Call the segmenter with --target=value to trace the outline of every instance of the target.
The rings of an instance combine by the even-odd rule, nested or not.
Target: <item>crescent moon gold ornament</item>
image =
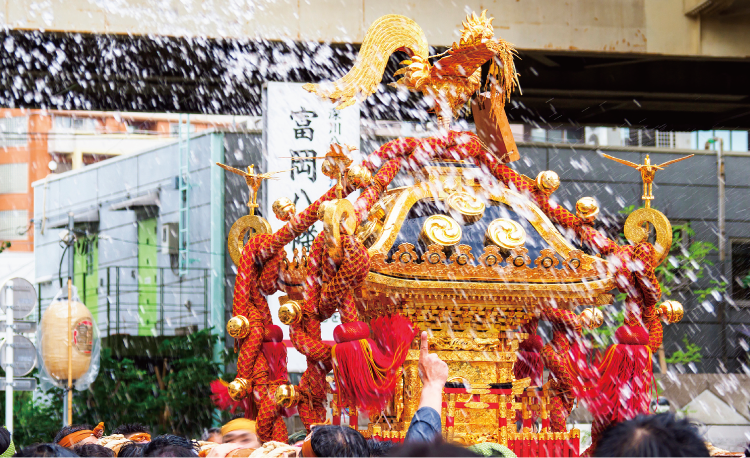
[[[673,235],[671,224],[664,214],[653,208],[641,208],[632,212],[627,218],[624,225],[624,234],[627,240],[633,245],[640,243],[647,240],[649,233],[648,224],[651,224],[654,228],[656,236],[656,240],[654,244],[656,265],[660,265],[666,258],[671,248]]]
[[[460,225],[451,217],[444,215],[433,215],[426,219],[423,224],[421,235],[429,244],[437,244],[445,247],[449,247],[458,244],[462,237],[462,230]]]
[[[342,228],[345,235],[354,235],[357,228],[357,217],[352,203],[346,199],[340,198],[332,201],[325,202],[319,207],[318,214],[324,225],[324,232],[326,235],[326,243],[329,253],[337,263],[343,255],[343,249],[341,245]]]
[[[239,265],[242,254],[245,244],[244,240],[247,233],[249,239],[259,234],[268,234],[272,232],[270,224],[263,218],[256,215],[246,215],[237,220],[231,227],[228,237],[228,247],[230,256],[235,265]]]
[[[493,244],[508,250],[518,247],[523,246],[526,240],[526,233],[523,227],[517,222],[513,220],[505,218],[499,218],[492,221],[489,225],[485,234],[485,245]]]
[[[484,203],[475,196],[465,192],[461,191],[450,194],[446,200],[447,205],[453,211],[450,213],[459,213],[466,224],[476,222],[483,217],[486,207]]]

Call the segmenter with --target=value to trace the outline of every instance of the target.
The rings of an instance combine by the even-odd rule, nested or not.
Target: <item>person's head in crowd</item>
[[[14,456],[23,457],[75,457],[79,456],[71,450],[54,443],[45,443],[41,444],[38,444],[26,447],[16,452]]]
[[[12,456],[16,453],[15,447],[10,432],[4,427],[0,427],[0,457],[7,457]]]
[[[256,433],[256,422],[245,418],[237,418],[225,424],[221,429],[222,443],[234,443],[242,445],[245,448],[250,448],[257,449],[262,445]]]
[[[144,451],[144,458],[196,458],[196,453],[194,449],[184,447],[180,445],[169,445],[162,447],[160,447],[151,453],[146,452],[148,445]]]
[[[394,442],[382,440],[370,439],[367,442],[370,457],[382,457],[387,456],[390,451],[394,446]]]
[[[115,455],[114,451],[101,445],[88,443],[90,444],[80,444],[73,447],[73,452],[80,457],[114,457]]]
[[[218,443],[218,444],[222,443],[222,437],[221,428],[214,428],[216,427],[205,430],[202,436],[202,440],[204,441]]]
[[[607,457],[688,457],[709,456],[709,452],[702,437],[698,433],[697,428],[686,419],[677,419],[671,412],[653,415],[641,415],[631,420],[619,422],[603,432],[596,446],[592,456]]]
[[[303,442],[306,436],[307,436],[307,432],[304,430],[300,431],[298,431],[288,436],[288,441],[286,442],[290,445],[294,445],[301,446],[302,440]]]
[[[197,456],[197,452],[199,448],[197,443],[181,436],[167,434],[154,437],[151,441],[144,446],[142,450],[142,456],[147,457],[161,457],[184,456]]]
[[[78,425],[71,425],[63,427],[56,435],[54,439],[54,442],[66,448],[71,448],[76,445],[83,445],[91,443],[95,445],[100,437],[102,437],[104,427],[103,423],[99,423],[94,429],[89,425],[84,424]]]
[[[304,441],[302,447],[301,456],[306,458],[315,457],[327,457],[331,456],[340,457],[369,457],[369,450],[367,442],[363,435],[355,430],[346,426],[328,425],[320,425],[314,427],[311,433]]]
[[[446,443],[439,440],[432,442],[416,442],[406,443],[398,447],[394,447],[392,451],[388,454],[388,458],[481,458],[481,456],[466,448],[451,444]]]
[[[468,450],[481,456],[490,457],[495,457],[516,458],[516,454],[512,450],[507,447],[497,443],[485,442],[487,443],[480,443],[469,446]]]
[[[143,457],[143,449],[146,445],[132,442],[121,446],[117,454],[118,458]]]
[[[129,423],[127,424],[123,424],[119,426],[112,431],[112,434],[121,434],[126,438],[134,442],[147,442],[151,440],[150,429],[144,425],[139,423]]]

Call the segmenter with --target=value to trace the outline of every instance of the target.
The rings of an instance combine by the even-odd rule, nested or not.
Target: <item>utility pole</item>
[[[722,277],[728,278],[726,262],[726,240],[725,185],[725,171],[723,149],[723,139],[718,137],[713,137],[706,142],[705,148],[708,150],[710,145],[718,143],[717,158],[718,210],[717,218],[718,232],[718,244],[720,273]],[[728,363],[728,354],[726,330],[725,302],[723,298],[718,305],[719,320],[721,327],[721,343],[722,355],[721,360],[725,368]]]
[[[73,402],[72,371],[72,342],[73,338],[72,319],[72,290],[74,270],[74,252],[75,248],[74,225],[74,215],[72,211],[67,214],[69,218],[68,225],[68,257],[68,321],[68,374],[66,400],[66,404],[64,414],[64,424],[68,425],[72,425],[72,406]]]
[[[5,313],[6,313],[5,348],[6,353],[5,382],[5,388],[6,392],[5,401],[5,426],[9,432],[13,433],[13,393],[14,371],[13,364],[14,358],[13,347],[14,339],[13,324],[14,316],[13,311],[14,301],[13,284],[6,288],[6,293],[7,303]]]

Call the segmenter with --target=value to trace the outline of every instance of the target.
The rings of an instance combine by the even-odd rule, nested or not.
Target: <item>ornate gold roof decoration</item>
[[[469,14],[463,24],[461,39],[442,56],[429,56],[427,42],[423,31],[412,19],[399,15],[386,15],[375,21],[367,31],[357,59],[352,69],[340,79],[328,84],[305,84],[305,89],[330,100],[340,109],[351,105],[358,99],[363,100],[375,91],[382,78],[389,56],[397,50],[405,50],[410,57],[401,63],[406,66],[397,71],[394,76],[404,75],[396,84],[435,99],[434,111],[448,123],[479,89],[481,82],[481,66],[488,61],[492,61],[487,83],[491,92],[491,115],[497,122],[512,91],[519,83],[513,60],[516,52],[512,45],[494,36],[492,17],[488,18],[485,10],[477,17],[475,13]],[[440,57],[433,65],[429,59]]]

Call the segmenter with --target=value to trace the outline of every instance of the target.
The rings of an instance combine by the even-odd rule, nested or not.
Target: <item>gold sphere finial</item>
[[[604,320],[603,314],[601,310],[597,308],[585,308],[579,316],[581,320],[582,325],[588,329],[595,329],[599,327],[603,324]]]
[[[559,188],[560,184],[560,179],[557,173],[550,170],[539,172],[536,178],[537,188],[549,196],[551,194]]]
[[[287,222],[294,216],[296,212],[296,208],[294,203],[290,199],[283,197],[276,200],[272,205],[272,209],[276,217],[281,221]]]
[[[248,380],[241,378],[237,378],[228,384],[228,393],[231,398],[236,401],[240,401],[246,397],[249,386]]]
[[[290,325],[298,323],[302,318],[302,313],[301,306],[298,301],[290,300],[280,306],[278,313],[279,320],[286,325]]]
[[[599,207],[596,201],[593,197],[583,197],[576,202],[576,214],[583,222],[587,223],[591,223],[595,220],[599,213]]]
[[[669,300],[660,304],[658,308],[658,313],[662,320],[670,324],[678,322],[681,320],[684,314],[684,309],[681,303],[677,301]]]
[[[372,179],[372,174],[367,168],[360,165],[353,165],[348,168],[346,174],[347,180],[357,188],[361,188],[369,185]]]
[[[279,406],[283,408],[290,408],[295,406],[299,402],[300,398],[300,394],[296,386],[288,384],[283,384],[278,386],[275,393],[275,403]]]
[[[230,336],[236,339],[242,339],[248,336],[250,332],[250,326],[249,321],[246,317],[241,315],[237,315],[229,320],[227,323],[227,331]]]

